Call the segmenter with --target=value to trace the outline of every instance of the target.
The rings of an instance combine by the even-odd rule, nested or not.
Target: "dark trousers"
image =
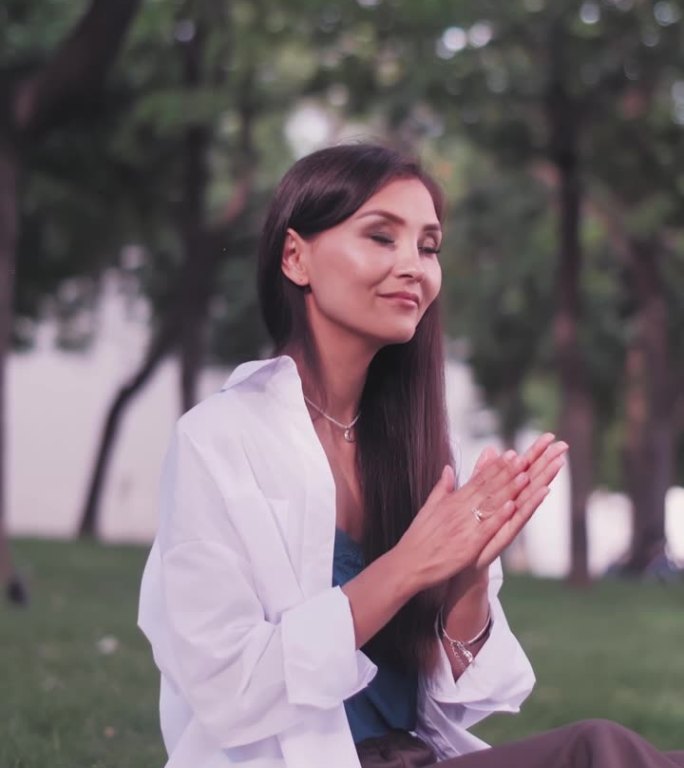
[[[524,739],[437,763],[433,752],[425,743],[407,733],[395,732],[386,736],[361,742],[357,747],[362,768],[427,768],[434,765],[444,768],[684,768],[684,751],[662,752],[640,736],[618,724],[607,720],[585,720]]]

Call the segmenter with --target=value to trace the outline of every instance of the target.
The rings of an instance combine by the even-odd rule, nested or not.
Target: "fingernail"
[[[511,449],[511,450],[506,451],[503,455],[504,460],[509,461],[510,461],[516,457],[516,451],[515,451]]]

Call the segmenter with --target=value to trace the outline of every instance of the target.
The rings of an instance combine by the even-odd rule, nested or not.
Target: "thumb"
[[[445,465],[439,478],[432,490],[427,501],[436,502],[453,492],[455,484],[455,476],[454,469],[449,465]]]

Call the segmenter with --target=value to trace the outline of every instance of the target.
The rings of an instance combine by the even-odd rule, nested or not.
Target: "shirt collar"
[[[282,394],[302,400],[302,386],[296,364],[291,356],[284,355],[272,358],[247,362],[236,367],[222,387],[221,392],[243,385],[256,389],[271,389],[277,394]]]

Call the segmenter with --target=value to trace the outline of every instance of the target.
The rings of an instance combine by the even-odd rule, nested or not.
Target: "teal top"
[[[414,731],[416,726],[417,712],[417,693],[418,683],[417,674],[408,672],[385,660],[375,657],[364,648],[365,652],[378,668],[377,674],[368,686],[345,702],[345,709],[354,741],[358,743],[368,738],[381,736],[392,730]],[[361,546],[341,529],[336,529],[333,564],[333,586],[341,586],[364,569],[364,559]]]

